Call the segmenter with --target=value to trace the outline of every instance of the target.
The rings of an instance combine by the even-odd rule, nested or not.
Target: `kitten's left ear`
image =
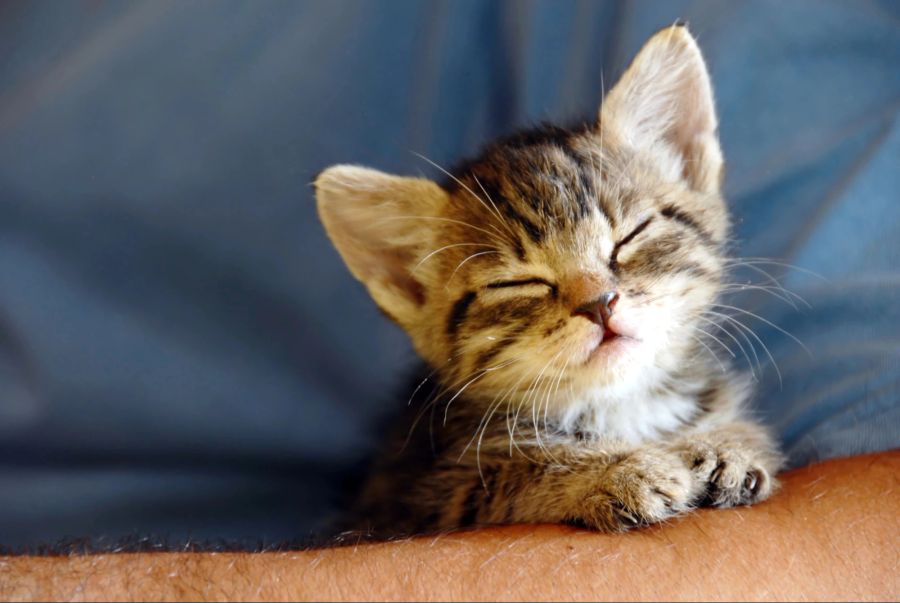
[[[714,193],[719,191],[722,167],[722,156],[717,135],[717,121],[710,78],[698,45],[685,26],[677,25],[659,31],[646,43],[623,76],[605,99],[600,112],[601,128],[606,128],[621,142],[637,152],[647,154],[672,177],[681,178],[693,189],[701,192]]]
[[[424,301],[424,289],[413,273],[416,262],[427,249],[432,233],[431,223],[423,220],[435,215],[446,199],[447,193],[439,186],[428,179],[393,176],[376,170],[350,165],[338,165],[327,169],[318,176],[315,182],[318,211],[327,233],[354,276],[366,286],[376,303],[389,315],[406,328],[413,327]]]

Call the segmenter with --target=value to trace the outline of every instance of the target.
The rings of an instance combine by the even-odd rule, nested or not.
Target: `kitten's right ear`
[[[337,165],[327,169],[318,176],[315,182],[318,211],[327,233],[354,276],[365,284],[377,304],[404,327],[415,321],[424,302],[424,289],[412,273],[415,263],[430,245],[432,228],[423,226],[422,217],[435,216],[448,195],[440,186],[427,179],[392,176],[379,171],[352,165]]]
[[[685,26],[676,25],[659,31],[642,48],[628,69],[603,102],[600,113],[601,127],[617,135],[621,141],[636,150],[647,154],[673,178],[682,178],[693,189],[707,193],[718,193],[723,163],[717,133],[717,120],[710,78],[698,45]]]

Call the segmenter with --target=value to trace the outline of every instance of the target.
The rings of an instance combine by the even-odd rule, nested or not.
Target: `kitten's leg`
[[[682,452],[650,445],[621,455],[566,456],[564,451],[552,462],[539,462],[520,456],[482,455],[480,470],[473,464],[449,464],[429,476],[424,492],[426,502],[424,512],[436,522],[432,525],[419,527],[427,529],[451,529],[483,524],[565,522],[581,524],[604,531],[620,531],[665,520],[691,508],[706,491],[706,475],[691,468]]]
[[[697,474],[704,476],[707,483],[706,496],[700,501],[703,505],[725,507],[755,503],[769,497],[778,485],[774,476],[782,465],[782,458],[771,437],[762,426],[745,421],[735,421],[730,423],[697,431],[683,437],[673,446],[692,467]]]

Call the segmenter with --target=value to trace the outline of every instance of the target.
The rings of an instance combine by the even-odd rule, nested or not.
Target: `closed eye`
[[[494,282],[487,285],[487,288],[491,289],[495,289],[515,287],[523,287],[535,285],[547,286],[555,297],[557,293],[557,286],[554,284],[544,279],[535,277],[536,278],[531,278],[515,280]]]
[[[619,268],[617,257],[621,247],[629,243],[642,232],[644,231],[651,222],[653,218],[651,217],[645,220],[626,236],[615,244],[611,254],[609,265],[610,269],[614,272],[618,272]]]

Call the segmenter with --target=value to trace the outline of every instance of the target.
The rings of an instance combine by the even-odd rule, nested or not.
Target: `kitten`
[[[443,186],[426,179],[399,177],[344,164],[327,169],[315,181],[318,209],[325,228],[354,276],[363,282],[380,308],[406,331],[432,373],[417,387],[401,432],[375,470],[358,502],[358,518],[376,533],[398,534],[517,522],[569,522],[611,532],[659,522],[699,505],[728,506],[754,503],[771,495],[781,458],[768,432],[744,414],[748,380],[724,369],[704,340],[717,319],[711,308],[722,291],[729,218],[720,190],[723,169],[711,83],[698,46],[685,27],[677,25],[653,35],[603,103],[596,122],[571,130],[548,126],[503,139],[457,170]]]

